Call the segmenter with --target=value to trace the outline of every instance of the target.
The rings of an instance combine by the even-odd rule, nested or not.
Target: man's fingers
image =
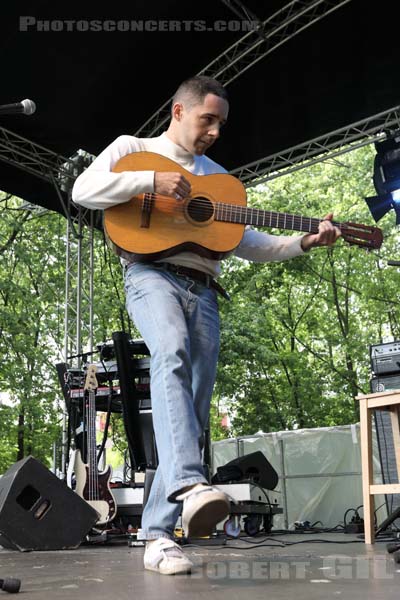
[[[182,199],[186,197],[190,194],[191,188],[190,182],[181,174],[176,172],[156,172],[155,177],[155,182],[154,191],[159,194],[171,196],[177,199]]]
[[[331,233],[336,237],[338,237],[341,233],[339,228],[332,224],[333,214],[334,213],[329,213],[329,214],[325,216],[320,225],[320,230],[325,231],[329,233]]]
[[[189,195],[191,190],[191,186],[189,182],[183,177],[182,176],[182,180],[180,180],[176,187],[175,196],[177,200],[179,200],[185,198]]]
[[[341,233],[340,229],[331,223],[333,217],[333,213],[328,213],[320,223],[319,227],[319,231],[317,239],[317,243],[321,245],[333,245],[339,237],[340,237]]]

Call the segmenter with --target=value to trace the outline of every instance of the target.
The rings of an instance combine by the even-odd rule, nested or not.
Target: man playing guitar
[[[340,227],[332,223],[332,214],[328,215],[305,235],[293,236],[272,235],[238,222],[229,233],[225,221],[211,236],[212,240],[205,243],[207,226],[217,220],[213,191],[200,184],[210,177],[223,177],[216,180],[216,194],[229,176],[224,168],[206,156],[206,152],[218,138],[228,117],[229,103],[226,89],[216,80],[199,76],[181,83],[173,99],[169,127],[162,135],[152,138],[138,138],[124,134],[112,142],[76,180],[73,191],[73,202],[88,208],[104,210],[106,231],[121,257],[124,270],[127,309],[151,353],[151,390],[153,421],[159,459],[159,463],[143,513],[139,538],[147,541],[144,557],[145,568],[164,574],[189,573],[193,565],[174,541],[174,529],[181,510],[183,528],[187,537],[206,536],[229,513],[229,500],[225,494],[209,485],[203,471],[202,451],[216,371],[219,343],[218,293],[225,293],[217,282],[221,258],[232,253],[241,258],[256,261],[280,261],[301,255],[313,247],[333,245],[341,234]],[[176,231],[180,228],[191,231],[195,239],[180,238]],[[168,210],[168,201],[176,212],[168,221],[160,212]],[[196,206],[189,201],[196,196]]]

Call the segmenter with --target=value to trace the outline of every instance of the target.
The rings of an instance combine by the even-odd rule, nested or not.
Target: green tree
[[[32,212],[19,210],[20,201],[6,197],[1,208],[1,253],[2,259],[0,273],[0,347],[2,358],[0,369],[0,388],[10,405],[4,404],[0,407],[3,428],[7,430],[0,446],[0,469],[29,454],[34,454],[38,459],[48,462],[52,452],[52,443],[60,438],[60,415],[53,371],[58,339],[62,322],[60,312],[62,305],[61,292],[64,287],[63,269],[60,265],[64,252],[60,232],[61,220],[52,215],[36,218]]]
[[[358,419],[358,405],[356,395],[369,389],[369,345],[385,338],[398,336],[399,306],[397,289],[399,273],[384,266],[386,258],[399,254],[393,215],[388,214],[380,224],[384,228],[385,240],[381,252],[367,253],[364,249],[339,241],[335,247],[317,249],[302,257],[279,263],[256,264],[232,258],[226,263],[222,282],[232,292],[233,302],[222,304],[222,343],[216,391],[230,407],[233,435],[251,434],[260,429],[266,431],[290,428],[336,425],[352,422]],[[320,163],[302,171],[275,180],[249,193],[249,204],[265,209],[320,217],[333,210],[336,220],[374,224],[363,197],[373,194],[371,180],[373,153],[369,147],[343,156],[340,161]]]

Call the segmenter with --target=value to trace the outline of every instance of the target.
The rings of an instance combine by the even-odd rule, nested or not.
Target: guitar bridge
[[[141,211],[141,215],[140,228],[150,228],[150,219],[152,210],[154,205],[155,197],[153,193],[144,193],[143,196]]]

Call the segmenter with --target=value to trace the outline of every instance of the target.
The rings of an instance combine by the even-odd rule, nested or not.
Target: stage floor
[[[95,545],[83,545],[74,550],[22,552],[0,548],[0,578],[12,577],[21,579],[21,591],[24,599],[75,600],[145,599],[170,600],[178,597],[214,600],[228,600],[289,599],[338,598],[360,600],[397,600],[399,596],[400,578],[400,566],[386,550],[386,543],[391,540],[378,541],[374,546],[367,547],[357,535],[338,533],[298,533],[281,535],[274,534],[228,540],[220,545],[186,545],[185,551],[197,567],[191,575],[165,576],[143,570],[142,563],[144,548],[140,546],[129,547],[127,541]]]

